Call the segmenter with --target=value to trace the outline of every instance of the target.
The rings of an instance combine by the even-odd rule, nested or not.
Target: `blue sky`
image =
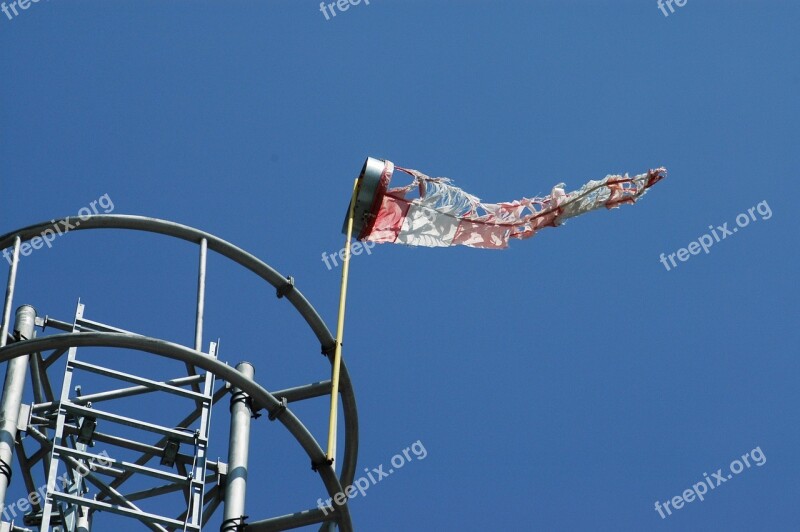
[[[589,179],[665,166],[670,172],[638,205],[581,217],[500,252],[469,249],[420,249],[384,245],[353,259],[344,352],[355,385],[361,428],[360,468],[375,468],[417,440],[428,452],[351,502],[356,530],[797,530],[800,514],[797,504],[798,453],[797,268],[798,69],[797,2],[690,1],[665,18],[655,1],[531,2],[371,0],[327,20],[314,0],[271,0],[260,2],[42,1],[10,20],[0,12],[0,193],[3,199],[0,233],[77,211],[107,193],[115,212],[170,219],[217,234],[253,253],[295,281],[333,330],[335,324],[340,272],[327,270],[320,255],[342,248],[341,224],[353,179],[368,155],[454,180],[489,203],[546,193],[559,181],[575,189]],[[69,321],[80,296],[91,318],[188,345],[192,343],[196,248],[158,236],[104,230],[71,234],[23,259],[16,303],[33,303],[41,313]],[[272,390],[328,378],[312,333],[271,287],[214,255],[209,262],[207,341],[220,337],[224,361],[252,360],[259,383]],[[283,429],[261,417],[254,428],[248,514],[255,519],[312,508],[325,491],[304,454]],[[654,508],[757,447],[766,460],[663,519]],[[667,271],[658,256],[675,252],[764,201],[770,212],[710,248]],[[316,437],[325,442],[327,401],[318,399],[296,408]],[[228,417],[224,405],[212,421],[216,435],[225,437]]]

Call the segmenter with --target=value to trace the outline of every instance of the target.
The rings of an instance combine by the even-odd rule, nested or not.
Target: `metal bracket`
[[[245,520],[250,517],[246,515],[243,515],[237,518],[228,519],[221,524],[220,531],[223,532],[243,532],[247,526]]]
[[[29,425],[31,421],[32,411],[32,405],[22,404],[20,407],[17,424],[17,428],[18,432],[22,433],[22,432],[26,433]]]
[[[334,460],[332,459],[325,458],[320,462],[316,462],[312,461],[311,463],[311,467],[312,471],[316,472],[323,467],[332,465]]]
[[[259,408],[256,407],[251,397],[248,397],[248,403],[251,413],[251,418],[253,419],[257,419],[263,415],[259,412]]]
[[[94,446],[93,436],[97,426],[97,420],[95,417],[85,416],[79,421],[78,430],[77,441],[90,447]]]
[[[180,441],[173,438],[168,438],[165,444],[159,464],[169,467],[173,467],[180,450]]]
[[[251,397],[241,390],[237,390],[236,392],[232,394],[230,405],[230,410],[232,411],[234,404],[241,402],[246,404],[251,413],[251,418],[257,419],[261,416],[253,401]],[[230,387],[229,383],[225,383],[227,387]]]
[[[6,463],[4,460],[0,459],[0,474],[6,476],[8,480],[7,484],[9,485],[11,484],[12,470],[10,464]]]
[[[217,481],[217,485],[223,489],[227,481],[228,469],[228,464],[223,462],[222,463],[218,458],[217,463],[217,471],[216,469],[217,475],[216,474]]]
[[[276,293],[278,298],[282,298],[294,289],[295,284],[294,279],[291,275],[287,277],[287,282],[276,289]]]
[[[231,395],[230,405],[229,409],[232,411],[234,405],[239,402],[247,404],[250,407],[252,407],[252,403],[249,396],[243,391],[238,389]],[[226,383],[227,386],[230,386],[229,383]]]
[[[279,406],[273,411],[269,413],[268,418],[270,421],[274,421],[279,416],[287,409],[288,403],[286,397],[281,397]]]
[[[327,347],[323,346],[321,346],[321,354],[324,356],[329,357],[334,355],[335,353],[336,347],[338,342],[334,341],[335,342],[331,345]],[[342,342],[342,346],[343,348],[343,344]]]

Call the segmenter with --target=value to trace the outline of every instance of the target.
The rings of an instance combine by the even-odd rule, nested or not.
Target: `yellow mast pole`
[[[354,182],[353,191],[349,208],[347,224],[347,234],[344,248],[345,252],[342,269],[336,338],[335,352],[332,370],[332,380],[328,442],[326,459],[332,463],[335,458],[336,452],[338,409],[338,401],[342,346],[347,289],[349,272],[349,265],[354,213],[358,183],[358,177]]]

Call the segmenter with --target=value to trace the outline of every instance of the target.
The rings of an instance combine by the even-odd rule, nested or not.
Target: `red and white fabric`
[[[541,228],[558,226],[568,219],[601,208],[613,209],[623,204],[633,204],[655,183],[666,177],[666,169],[658,168],[636,176],[610,175],[598,181],[590,181],[576,191],[566,193],[563,184],[556,185],[548,196],[522,199],[504,203],[484,203],[478,198],[454,186],[449,178],[432,178],[415,170],[396,167],[386,160],[378,193],[358,239],[375,242],[390,242],[413,246],[442,247],[461,245],[479,248],[500,249],[506,248],[511,238],[524,239],[534,236]],[[412,176],[412,182],[404,187],[387,188],[395,169]],[[409,198],[415,188],[419,197]]]

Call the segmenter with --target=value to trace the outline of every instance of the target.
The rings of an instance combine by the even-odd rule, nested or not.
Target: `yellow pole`
[[[349,208],[347,224],[347,233],[345,247],[345,254],[342,267],[342,272],[335,349],[334,362],[333,362],[328,444],[327,449],[327,460],[333,463],[336,453],[337,426],[338,416],[338,401],[342,343],[343,337],[346,299],[349,270],[350,249],[353,226],[353,221],[358,183],[358,177],[354,183],[353,192]]]

